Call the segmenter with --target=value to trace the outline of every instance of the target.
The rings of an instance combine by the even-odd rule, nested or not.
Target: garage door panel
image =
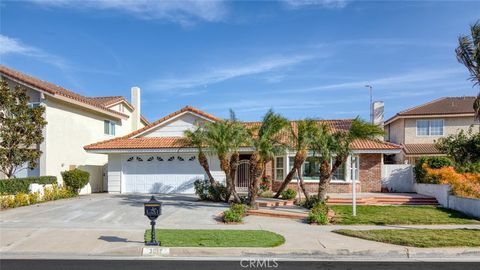
[[[125,192],[148,193],[183,193],[194,194],[194,181],[198,179],[204,179],[204,173],[202,168],[195,159],[189,160],[194,154],[166,154],[162,155],[133,155],[125,157],[123,163],[123,177]],[[162,162],[156,157],[161,157]]]

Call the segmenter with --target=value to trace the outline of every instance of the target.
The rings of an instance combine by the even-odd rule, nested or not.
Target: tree
[[[253,150],[253,152],[249,161],[250,169],[249,205],[253,208],[257,207],[256,202],[256,198],[258,194],[260,181],[265,169],[265,163],[272,160],[274,156],[279,154],[284,153],[285,147],[281,142],[281,133],[288,124],[287,119],[278,114],[274,113],[273,110],[269,110],[264,117],[259,128],[254,128],[250,130],[251,139]]]
[[[205,136],[208,147],[214,153],[216,153],[220,162],[220,166],[226,177],[227,201],[234,201],[240,204],[240,198],[235,189],[235,178],[238,165],[239,155],[239,148],[247,143],[248,133],[244,126],[236,119],[235,114],[231,110],[231,118],[228,120],[223,120],[212,123],[208,123],[205,127]]]
[[[312,145],[316,157],[320,164],[319,168],[320,178],[317,196],[318,196],[319,201],[324,201],[326,197],[326,192],[332,176],[346,161],[351,151],[351,143],[359,139],[373,139],[377,136],[384,134],[383,130],[377,126],[357,118],[352,121],[349,131],[338,131],[332,132],[328,125],[324,124],[320,124]]]
[[[38,160],[42,153],[37,146],[42,143],[44,139],[42,132],[47,123],[43,117],[45,109],[43,106],[34,107],[28,106],[29,98],[26,93],[26,90],[18,86],[11,90],[6,81],[2,80],[0,84],[0,171],[5,174],[7,178],[13,178],[16,172],[20,171],[24,164],[28,164],[28,169],[33,169],[37,166]]]
[[[470,80],[474,82],[474,86],[476,85],[480,85],[480,20],[479,20],[471,26],[470,29],[471,33],[471,37],[463,35],[459,37],[458,42],[460,43],[456,49],[457,60],[461,63],[467,68],[470,73]],[[475,113],[476,119],[480,120],[480,92],[479,92],[473,106]]]
[[[212,175],[210,171],[208,160],[204,150],[206,146],[206,138],[205,131],[203,126],[197,123],[194,130],[186,130],[184,133],[184,137],[179,140],[178,143],[179,146],[192,146],[196,148],[198,152],[198,161],[201,166],[204,170],[212,187],[216,187],[217,183]]]
[[[446,137],[441,138],[435,143],[436,148],[453,159],[455,163],[459,164],[463,164],[480,162],[480,132],[474,132],[472,125],[467,132],[461,129],[459,133],[450,135]]]
[[[300,180],[304,180],[301,176],[301,168],[308,156],[308,151],[318,130],[317,125],[317,121],[311,119],[307,119],[296,122],[296,129],[292,124],[288,125],[289,133],[289,147],[293,148],[296,152],[292,169],[289,171],[274,197],[278,198],[294,177],[295,173],[299,176]],[[303,192],[307,200],[309,199],[309,194],[302,182],[301,187]]]

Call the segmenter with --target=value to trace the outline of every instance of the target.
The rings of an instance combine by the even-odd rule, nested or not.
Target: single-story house
[[[193,128],[196,123],[219,121],[219,118],[190,106],[186,106],[128,135],[88,145],[84,147],[87,152],[108,155],[108,192],[113,193],[194,193],[193,182],[198,179],[205,179],[204,171],[197,161],[196,149],[188,146],[179,147],[178,141],[183,135],[185,130]],[[352,154],[345,165],[339,169],[334,176],[330,186],[330,192],[350,192],[352,181],[358,181],[358,191],[367,192],[381,192],[381,171],[383,164],[383,155],[399,153],[401,149],[400,145],[374,140],[360,140],[353,143]],[[267,164],[265,176],[273,178],[273,190],[277,188],[292,165],[295,152],[287,151]],[[248,163],[252,150],[247,147],[241,149],[240,162],[236,179],[236,186],[241,191],[245,191],[249,187],[248,174]],[[317,189],[319,165],[311,158],[303,166],[302,173],[309,189],[313,190]],[[226,177],[221,170],[216,156],[210,155],[209,162],[211,171],[216,180],[224,182]],[[332,129],[341,129],[348,130],[352,120],[320,120],[330,125]],[[258,122],[246,122],[247,126],[258,125]],[[293,180],[290,187],[297,188],[296,180]],[[290,123],[295,126],[295,120]]]

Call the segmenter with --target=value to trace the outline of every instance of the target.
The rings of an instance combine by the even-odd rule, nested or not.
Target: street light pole
[[[373,125],[374,121],[373,110],[373,103],[372,86],[370,85],[365,85],[365,87],[369,88],[370,103],[369,104],[370,117],[370,121]]]

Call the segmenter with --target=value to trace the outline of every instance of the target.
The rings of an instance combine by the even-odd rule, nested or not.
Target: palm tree
[[[296,130],[293,125],[289,125],[290,145],[288,145],[296,151],[296,152],[292,169],[289,171],[274,197],[278,198],[283,190],[285,189],[294,177],[295,173],[299,176],[300,180],[304,180],[301,176],[301,168],[308,156],[308,151],[318,130],[317,121],[311,119],[307,119],[296,122]],[[309,194],[302,182],[301,188],[307,200],[309,199]]]
[[[210,183],[213,187],[217,186],[217,183],[212,175],[210,171],[208,160],[204,151],[207,146],[206,141],[206,134],[203,126],[196,124],[195,129],[191,130],[186,130],[184,133],[184,137],[177,141],[178,146],[192,146],[196,148],[198,152],[198,161],[204,170],[207,176]]]
[[[264,117],[262,122],[259,128],[250,130],[253,150],[249,163],[250,169],[249,205],[253,208],[257,207],[256,202],[256,198],[258,194],[260,181],[265,169],[265,163],[272,160],[274,156],[279,154],[284,153],[285,148],[280,139],[282,130],[288,125],[287,119],[278,114],[274,113],[273,110],[269,110]]]
[[[456,50],[457,60],[465,66],[471,74],[470,79],[474,82],[474,86],[476,85],[480,85],[480,19],[470,27],[471,33],[471,37],[467,36],[460,36],[458,42],[459,40],[459,44]],[[473,107],[475,111],[475,115],[476,119],[480,120],[480,92],[479,92],[475,101]]]
[[[319,130],[316,134],[312,147],[315,152],[318,156],[320,166],[319,170],[320,174],[319,179],[320,177],[318,192],[317,196],[320,201],[324,201],[326,197],[326,193],[332,176],[346,161],[351,151],[351,143],[359,139],[375,139],[377,136],[385,134],[383,130],[377,126],[357,118],[353,120],[348,132],[342,131],[331,132],[330,128],[325,124],[319,125]]]
[[[227,201],[231,201],[240,202],[240,198],[236,192],[234,184],[236,172],[238,165],[239,154],[238,152],[240,147],[246,144],[248,134],[244,126],[239,122],[236,119],[233,112],[231,112],[232,119],[228,120],[223,120],[207,124],[205,127],[205,137],[211,151],[216,153],[220,162],[220,166],[226,177]]]

